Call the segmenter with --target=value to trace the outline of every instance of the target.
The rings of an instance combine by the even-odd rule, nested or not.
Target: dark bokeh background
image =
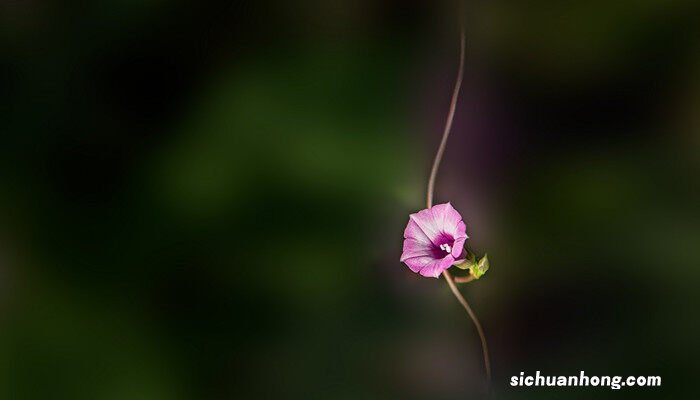
[[[422,208],[427,175],[447,108],[457,60],[457,17],[448,4],[414,1],[324,1],[212,2],[104,0],[89,2],[0,1],[0,399],[460,399],[478,396],[484,379],[477,333],[443,282],[420,277],[398,262],[407,214]],[[437,201],[451,201],[466,219],[472,248],[489,253],[493,269],[481,280],[463,287],[482,320],[492,348],[495,398],[689,398],[697,391],[700,282],[700,120],[700,58],[697,2],[680,0],[602,1],[496,1],[471,3],[468,14],[469,46],[467,76],[454,130],[437,185]],[[548,374],[661,375],[664,386],[656,389],[511,389],[509,376],[538,370]]]

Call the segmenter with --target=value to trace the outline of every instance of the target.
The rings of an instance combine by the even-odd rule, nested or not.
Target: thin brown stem
[[[463,22],[460,27],[460,50],[459,69],[452,95],[450,106],[440,144],[433,163],[428,183],[426,201],[427,208],[432,208],[433,200],[434,187],[437,174],[451,129],[462,84],[463,78],[465,57],[466,37]],[[464,308],[474,323],[480,337],[487,379],[488,385],[490,387],[491,375],[490,360],[486,338],[480,323],[478,319],[466,300],[459,291],[450,273],[446,269],[443,274],[453,294]]]
[[[467,276],[457,276],[453,277],[455,283],[467,283],[472,281],[475,279],[474,275],[471,275],[471,274]]]
[[[457,77],[453,91],[450,106],[441,141],[432,166],[427,189],[427,196],[426,203],[428,208],[432,207],[433,201],[434,186],[437,174],[451,129],[463,79],[464,63],[465,57],[466,37],[463,25],[460,29],[460,53],[459,68]]]
[[[471,318],[476,328],[481,341],[483,355],[488,384],[490,387],[491,375],[490,358],[486,338],[482,327],[478,319],[470,306],[457,287],[450,273],[446,269],[443,274],[452,292]]]

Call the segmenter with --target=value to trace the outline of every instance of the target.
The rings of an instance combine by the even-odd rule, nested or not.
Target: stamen
[[[446,243],[444,244],[442,244],[439,246],[441,250],[442,250],[448,253],[451,253],[452,250],[450,245]]]

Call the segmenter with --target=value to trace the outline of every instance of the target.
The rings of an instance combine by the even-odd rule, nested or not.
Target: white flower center
[[[450,245],[448,244],[443,244],[439,246],[441,250],[442,250],[448,253],[451,253],[452,250]]]

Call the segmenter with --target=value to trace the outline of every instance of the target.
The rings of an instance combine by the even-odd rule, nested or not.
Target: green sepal
[[[470,269],[478,264],[477,263],[477,262],[474,255],[468,252],[468,256],[465,261],[459,264],[453,264],[458,268],[464,270]]]
[[[474,262],[469,265],[470,273],[477,279],[484,275],[488,270],[490,265],[488,260],[487,253],[478,262]]]

